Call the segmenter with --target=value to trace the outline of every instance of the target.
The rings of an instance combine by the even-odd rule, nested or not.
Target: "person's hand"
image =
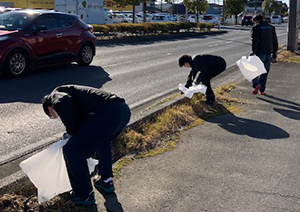
[[[277,57],[277,53],[273,53],[272,55],[272,59],[274,59],[274,61]]]
[[[63,141],[64,139],[68,139],[72,137],[72,135],[71,135],[66,132],[65,132],[62,137]]]

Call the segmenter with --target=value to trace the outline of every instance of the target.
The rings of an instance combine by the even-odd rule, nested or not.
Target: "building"
[[[54,0],[0,0],[0,6],[10,7],[19,8],[39,9],[54,9]]]
[[[253,16],[257,14],[261,14],[263,13],[262,6],[263,0],[249,0],[242,13],[241,16],[249,15]]]

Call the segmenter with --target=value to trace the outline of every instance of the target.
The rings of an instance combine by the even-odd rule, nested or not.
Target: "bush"
[[[129,34],[160,33],[171,33],[175,32],[179,33],[181,29],[187,32],[193,29],[193,30],[198,29],[201,31],[210,31],[214,26],[213,24],[203,23],[186,23],[166,22],[164,23],[144,23],[138,24],[128,23],[112,24],[100,25],[94,24],[93,26],[94,28],[94,32],[97,32],[103,34],[110,34],[108,33],[116,34],[120,33],[125,34]]]

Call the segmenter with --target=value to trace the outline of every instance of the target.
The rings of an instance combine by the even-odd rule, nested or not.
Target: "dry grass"
[[[299,49],[297,51],[293,52],[288,51],[285,49],[281,49],[278,51],[277,60],[278,61],[293,63],[300,63],[300,39],[298,42]]]
[[[201,94],[197,94],[190,100],[186,98],[177,104],[168,108],[141,124],[132,128],[125,130],[117,139],[114,144],[113,153],[115,161],[116,160],[121,157],[114,165],[114,175],[118,177],[123,167],[129,165],[134,159],[153,156],[171,150],[176,147],[178,141],[183,130],[185,130],[203,123],[207,119],[211,117],[230,112],[239,111],[234,105],[241,102],[240,100],[228,97],[227,94],[236,86],[232,85],[219,88],[215,91],[218,103],[213,109],[204,104],[205,97]],[[60,195],[45,203],[38,205],[36,194],[32,192],[30,198],[28,195],[14,194],[6,194],[0,198],[0,212],[16,212],[20,211],[37,212],[66,212],[97,211],[97,208],[82,208],[74,206],[73,204],[66,200],[65,195]]]

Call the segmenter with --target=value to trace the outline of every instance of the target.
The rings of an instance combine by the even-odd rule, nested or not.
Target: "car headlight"
[[[9,36],[0,36],[0,41],[3,41],[9,39]]]

